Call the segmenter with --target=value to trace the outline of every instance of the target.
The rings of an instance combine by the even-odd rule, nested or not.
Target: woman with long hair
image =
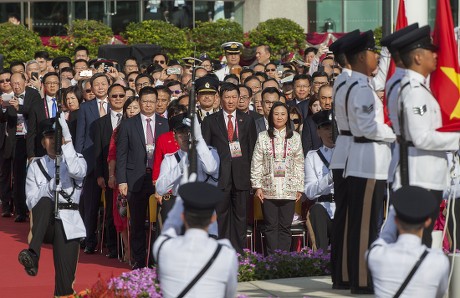
[[[251,183],[256,190],[255,195],[262,203],[262,210],[266,226],[265,233],[268,254],[272,254],[276,250],[290,251],[291,242],[291,234],[290,230],[295,209],[295,202],[301,199],[304,186],[304,157],[300,135],[293,129],[287,106],[281,102],[275,102],[269,114],[268,119],[269,126],[268,130],[260,133],[255,146],[251,166]]]

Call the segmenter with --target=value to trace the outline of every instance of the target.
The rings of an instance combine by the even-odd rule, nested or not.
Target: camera
[[[92,75],[92,71],[90,70],[83,70],[80,72],[80,76],[83,77],[91,77]]]
[[[170,67],[172,68],[166,68],[168,69],[166,71],[167,75],[179,75],[181,74],[181,70],[180,68]]]
[[[34,77],[36,81],[37,80],[39,79],[39,75],[38,72],[32,72],[31,75],[33,79]]]

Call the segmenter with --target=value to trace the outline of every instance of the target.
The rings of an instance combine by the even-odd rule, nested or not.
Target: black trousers
[[[432,220],[430,226],[424,229],[422,237],[422,243],[426,245],[427,247],[431,247],[432,243],[432,233],[434,226],[435,222],[437,219],[439,215],[440,208],[439,208],[442,201],[442,196],[443,192],[442,191],[434,190],[429,190],[429,192],[433,194],[437,201],[437,207],[434,213],[429,216]]]
[[[224,200],[216,206],[216,210],[218,227],[219,239],[225,238],[230,240],[234,248],[238,253],[242,254],[243,250],[246,246],[247,224],[247,219],[246,215],[247,211],[247,202],[249,198],[249,190],[237,190],[231,181],[231,185],[228,186],[224,192]]]
[[[13,209],[12,199],[11,178],[11,168],[12,158],[4,158],[0,151],[0,197],[2,204],[2,212],[11,212]]]
[[[16,142],[14,155],[13,160],[13,201],[15,209],[15,214],[25,216],[28,209],[26,204],[25,187],[26,173],[27,157],[26,146],[26,142],[24,137],[16,137]]]
[[[106,246],[110,253],[117,253],[117,233],[114,225],[113,212],[113,190],[106,186],[105,195],[106,206],[105,211],[105,231]]]
[[[262,206],[262,210],[264,218],[265,228],[264,234],[266,239],[267,253],[272,254],[276,251],[274,250],[290,251],[291,243],[291,227],[295,210],[295,200],[278,200],[264,199]]]
[[[163,199],[161,205],[158,206],[161,207],[160,212],[162,223],[165,223],[168,214],[173,207],[176,201],[175,197],[171,197],[170,199],[166,200]]]
[[[366,263],[365,254],[371,243],[378,237],[379,215],[382,211],[383,205],[383,200],[386,181],[349,176],[347,177],[348,183],[348,219],[347,248],[350,283],[351,290],[372,289],[372,279]]]
[[[101,195],[102,189],[98,186],[94,171],[93,171],[86,176],[82,192],[82,200],[84,204],[83,220],[85,225],[86,231],[86,246],[92,249],[96,248],[98,242],[97,235],[97,225],[98,213],[101,202]]]
[[[144,177],[143,185],[140,191],[136,192],[130,192],[128,187],[128,201],[130,213],[130,221],[131,225],[130,230],[130,237],[131,251],[134,261],[141,267],[146,267],[146,243],[145,222],[148,208],[149,196],[155,192],[155,190],[151,178],[151,173],[147,173]]]
[[[324,251],[327,251],[329,244],[329,240],[331,235],[332,227],[332,221],[328,214],[326,209],[320,204],[315,204],[310,208],[309,213],[308,220],[310,220],[314,235],[316,244],[316,248],[321,249]]]
[[[347,212],[348,206],[347,179],[343,177],[343,169],[333,169],[334,193],[334,198],[336,205],[336,209],[334,215],[334,219],[332,223],[331,246],[331,275],[334,285],[341,286],[347,285],[349,283],[347,249],[347,229],[344,228],[347,226]]]
[[[451,207],[447,224],[448,224],[448,229],[450,236],[452,239],[451,250],[456,249],[460,249],[460,202],[460,201],[459,199],[451,200],[450,199],[449,204],[453,204],[455,200],[455,204]],[[456,234],[454,234],[454,221],[456,225]],[[456,240],[456,247],[453,247],[454,243],[454,237]],[[455,222],[453,219],[453,214],[455,214]]]
[[[75,239],[67,240],[61,220],[55,220],[54,215],[54,203],[50,198],[42,197],[32,210],[32,238],[28,248],[33,250],[39,257],[42,243],[51,243],[53,246],[53,256],[55,271],[55,296],[67,296],[74,293],[73,286],[78,261],[79,249],[79,238]]]

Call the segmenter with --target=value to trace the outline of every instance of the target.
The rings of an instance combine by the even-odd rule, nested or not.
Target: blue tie
[[[52,116],[53,118],[56,117],[57,107],[56,103],[56,99],[54,98],[52,98],[52,103],[53,101],[52,108]]]

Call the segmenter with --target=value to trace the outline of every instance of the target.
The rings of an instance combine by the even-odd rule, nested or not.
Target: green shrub
[[[186,31],[178,28],[173,25],[163,21],[155,20],[148,20],[138,23],[131,23],[127,26],[126,30],[120,34],[127,40],[128,44],[140,44],[138,43],[154,44],[160,46],[163,50],[169,54],[170,58],[179,59],[183,57],[190,56],[193,52],[191,45],[188,41]]]
[[[383,33],[382,30],[382,26],[378,27],[374,29],[374,33],[375,41],[377,46],[381,46],[380,42],[382,38]]]
[[[303,28],[295,22],[285,18],[277,18],[273,19],[270,19],[264,22],[259,23],[257,27],[249,32],[248,37],[251,46],[265,45],[269,45],[273,52],[274,59],[279,59],[289,52],[297,51],[304,48],[306,37]]]
[[[108,26],[99,21],[91,20],[74,20],[70,26],[66,24],[67,33],[67,37],[61,37],[55,36],[50,39],[50,48],[47,49],[53,57],[60,56],[66,56],[73,57],[75,48],[80,45],[86,46],[89,49],[91,57],[97,57],[99,46],[109,43],[113,35],[112,29]]]
[[[24,62],[34,58],[34,53],[42,48],[41,40],[38,34],[21,25],[15,25],[8,23],[0,23],[0,54],[4,54],[4,66],[5,68],[9,67],[10,63],[15,60],[24,61]]]
[[[244,37],[243,30],[240,24],[230,20],[219,19],[217,22],[197,22],[195,27],[191,33],[191,38],[196,48],[197,54],[206,52],[210,57],[217,58],[223,54],[223,52],[220,46],[225,42],[232,41],[241,42],[242,44]]]

